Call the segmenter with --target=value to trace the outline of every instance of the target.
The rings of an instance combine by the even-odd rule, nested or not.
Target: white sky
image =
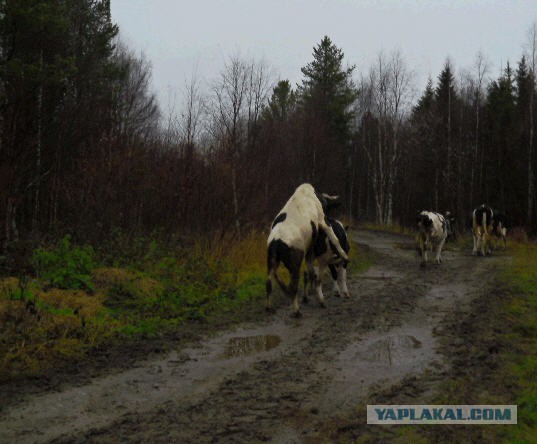
[[[238,54],[245,59],[262,60],[275,70],[275,79],[288,79],[294,85],[302,80],[301,68],[312,60],[313,47],[326,35],[344,52],[346,63],[356,65],[357,76],[368,71],[380,51],[400,50],[409,68],[416,72],[416,86],[420,94],[428,77],[437,78],[448,56],[458,74],[463,69],[470,69],[478,51],[482,51],[492,67],[488,76],[496,78],[508,59],[515,67],[523,53],[529,28],[537,19],[537,1],[529,0],[325,0],[112,0],[112,20],[119,25],[121,38],[131,49],[142,52],[153,68],[153,86],[164,114],[169,109],[171,98],[177,96],[180,103],[185,85],[193,75],[208,85],[222,71],[226,59]]]

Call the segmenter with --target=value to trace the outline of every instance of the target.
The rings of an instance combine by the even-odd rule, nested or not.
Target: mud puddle
[[[323,407],[323,413],[328,414],[335,411],[356,407],[360,401],[368,396],[371,391],[375,391],[379,386],[388,387],[397,383],[409,375],[423,373],[431,364],[438,365],[442,357],[436,352],[437,345],[431,327],[409,323],[383,332],[372,332],[364,337],[353,342],[330,363],[325,362],[318,365],[318,370],[324,373],[329,382],[323,398],[328,402],[321,403]]]
[[[223,354],[223,358],[232,358],[240,356],[245,356],[267,351],[268,351],[278,346],[282,340],[280,336],[274,335],[255,335],[257,336],[236,337],[230,338]]]

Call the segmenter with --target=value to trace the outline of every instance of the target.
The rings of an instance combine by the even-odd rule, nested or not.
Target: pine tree
[[[290,82],[287,80],[281,80],[273,89],[273,93],[269,101],[268,107],[265,114],[268,117],[280,121],[286,121],[294,110],[296,105],[296,93],[292,90]]]
[[[304,77],[298,89],[300,118],[302,130],[302,140],[300,152],[303,179],[310,181],[328,190],[349,196],[352,155],[351,149],[353,112],[352,106],[357,96],[356,90],[352,80],[353,66],[343,67],[344,53],[326,35],[313,51],[313,60],[301,69]],[[341,171],[341,165],[344,172],[335,173]]]
[[[323,118],[328,122],[330,129],[339,141],[345,143],[349,138],[353,113],[351,106],[354,102],[357,95],[355,86],[352,80],[352,76],[355,66],[343,68],[344,52],[334,45],[329,37],[325,36],[318,46],[314,48],[313,56],[314,60],[300,70],[304,76],[300,90],[305,107],[317,107]]]
[[[451,187],[453,183],[455,159],[454,158],[454,129],[456,126],[454,119],[456,115],[455,111],[456,103],[458,99],[456,94],[453,70],[450,61],[448,60],[438,78],[438,84],[435,91],[436,111],[439,122],[437,129],[437,148],[438,146],[437,158],[439,163],[436,166],[435,186],[440,186],[440,176],[442,179],[442,190],[446,190],[440,200],[437,204],[444,207],[454,209],[455,203],[452,193],[447,192]]]
[[[507,196],[518,196],[524,188],[516,189],[521,187],[516,177],[512,177],[506,180],[506,176],[514,169],[517,158],[516,151],[516,144],[513,144],[513,137],[515,133],[516,115],[516,106],[515,85],[512,71],[509,62],[502,76],[490,84],[488,91],[487,103],[488,137],[485,180],[483,194],[484,199],[505,211],[507,207]]]

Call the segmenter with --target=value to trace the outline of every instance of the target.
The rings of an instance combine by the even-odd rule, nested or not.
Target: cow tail
[[[285,284],[281,279],[277,272],[279,265],[281,261],[280,254],[280,250],[279,246],[277,242],[270,242],[267,253],[267,269],[268,273],[267,288],[267,292],[270,284],[271,277],[273,276],[278,284],[284,292],[288,292],[288,288]]]

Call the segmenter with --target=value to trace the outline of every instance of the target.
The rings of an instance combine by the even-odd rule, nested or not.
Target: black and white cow
[[[418,229],[418,243],[419,249],[422,259],[421,266],[425,266],[427,262],[427,251],[430,247],[436,250],[435,253],[435,260],[437,264],[441,264],[441,251],[450,231],[449,227],[449,223],[443,215],[439,213],[427,211],[423,211],[417,216],[416,220]]]
[[[288,296],[293,297],[293,314],[298,317],[301,313],[298,301],[298,288],[301,264],[317,237],[319,230],[323,230],[334,245],[338,253],[344,261],[348,261],[348,257],[341,245],[332,227],[327,224],[326,212],[333,201],[337,200],[337,197],[317,193],[311,184],[302,184],[295,191],[274,220],[267,241],[267,260],[268,278],[266,282],[266,293],[267,297],[266,306],[267,310],[272,311],[271,300],[272,284],[273,278]],[[277,271],[281,262],[290,271],[290,282],[287,286],[278,275]]]
[[[509,227],[510,223],[509,218],[506,214],[496,210],[494,210],[493,221],[492,226],[492,233],[498,240],[502,242],[504,251],[506,248],[507,242],[506,244],[507,231]]]
[[[476,255],[480,253],[483,257],[487,254],[491,254],[491,236],[493,229],[493,225],[494,213],[492,209],[484,204],[472,211],[472,224],[473,246],[472,254]]]
[[[314,282],[318,300],[321,306],[324,307],[324,296],[322,290],[322,278],[327,267],[329,268],[334,285],[334,290],[338,296],[350,297],[346,281],[347,266],[348,262],[339,255],[335,246],[328,238],[323,229],[320,229],[316,239],[306,257],[306,263],[307,269],[304,273],[304,296],[303,301],[307,302],[309,295],[309,290]],[[340,221],[331,218],[327,218],[328,225],[331,226],[339,241],[344,251],[348,254],[350,249],[346,229]],[[317,267],[313,262],[317,260]]]

